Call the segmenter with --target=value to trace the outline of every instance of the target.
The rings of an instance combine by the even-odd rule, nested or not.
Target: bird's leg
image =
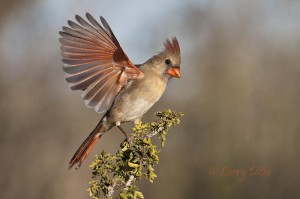
[[[128,141],[128,135],[127,134],[121,126],[117,126],[125,136]]]
[[[132,141],[132,137],[129,137],[128,135],[122,127],[121,128],[120,122],[116,122],[116,126],[120,129],[123,134],[125,135],[126,139],[129,143],[131,146]]]

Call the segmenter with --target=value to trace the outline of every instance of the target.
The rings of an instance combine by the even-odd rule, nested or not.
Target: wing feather
[[[59,33],[61,37],[59,40],[61,44],[61,50],[63,65],[63,69],[67,74],[65,78],[72,90],[85,90],[82,94],[82,98],[87,106],[93,108],[98,112],[102,112],[108,110],[112,104],[116,96],[119,92],[126,84],[129,79],[138,79],[143,77],[143,73],[131,62],[123,50],[108,24],[104,18],[100,17],[103,27],[88,13],[86,15],[87,21],[78,15],[75,16],[77,23],[72,21],[68,21],[69,27],[63,27]]]
[[[113,82],[117,80],[119,72],[115,72],[113,75],[104,77],[98,82],[97,83],[98,88],[94,90],[91,90],[83,97],[87,99],[86,102],[87,106],[95,107],[97,111],[98,110],[99,112],[99,109],[104,108],[104,107],[105,106],[101,107],[102,104],[105,105],[101,102],[103,102],[109,92],[108,91],[114,86]]]

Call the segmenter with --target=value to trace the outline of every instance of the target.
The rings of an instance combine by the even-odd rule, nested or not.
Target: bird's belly
[[[122,122],[133,121],[142,117],[159,99],[163,93],[165,88],[165,87],[161,88],[154,86],[149,86],[149,84],[146,86],[140,85],[136,87],[134,88],[136,89],[130,89],[125,91],[117,97],[117,99],[114,104],[110,113],[111,118],[113,118],[113,122]]]
[[[124,105],[118,106],[118,113],[122,113],[116,119],[121,122],[131,121],[135,121],[134,120],[142,117],[144,113],[146,113],[154,104],[158,99],[159,98],[149,101],[149,100],[142,97],[138,97],[132,100],[128,99],[123,99],[126,104],[124,107]],[[126,102],[127,100],[127,104]]]

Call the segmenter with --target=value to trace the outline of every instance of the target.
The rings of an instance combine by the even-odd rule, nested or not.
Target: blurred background
[[[67,171],[68,162],[77,148],[95,126],[101,115],[86,107],[80,97],[81,92],[71,91],[65,81],[62,69],[58,31],[78,14],[82,16],[89,12],[98,18],[101,14],[106,18],[125,51],[134,63],[142,63],[163,49],[162,43],[168,38],[175,36],[179,39],[182,53],[182,78],[173,80],[163,97],[146,115],[143,120],[150,121],[155,119],[153,115],[156,111],[168,108],[174,109],[185,113],[182,123],[171,131],[156,170],[158,177],[153,184],[144,181],[140,187],[146,198],[209,198],[300,198],[299,186],[300,182],[300,107],[300,0],[261,0],[227,1],[220,0],[152,1],[110,1],[34,0],[2,0],[0,10],[0,159],[0,186],[1,198],[6,199],[20,198],[26,199],[81,198],[89,198],[86,190],[92,175],[88,166],[95,154],[103,150],[114,153],[124,137],[118,130],[114,129],[105,135],[78,171]],[[235,169],[247,169],[253,166],[267,168],[272,174],[267,176],[252,176],[248,173],[242,182],[237,175],[223,176],[219,173],[212,175],[209,171],[213,168],[220,170],[225,167]]]

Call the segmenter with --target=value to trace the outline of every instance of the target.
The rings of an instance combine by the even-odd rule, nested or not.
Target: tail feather
[[[91,151],[94,146],[101,137],[103,133],[101,130],[102,129],[102,125],[99,121],[99,123],[96,127],[85,140],[81,145],[73,156],[69,163],[69,169],[71,169],[76,163],[77,165],[75,169],[78,169],[81,165],[82,163]]]

